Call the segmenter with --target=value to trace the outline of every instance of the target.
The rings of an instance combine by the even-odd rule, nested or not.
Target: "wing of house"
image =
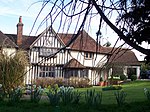
[[[112,50],[111,48],[110,48],[112,51],[111,50],[112,54],[109,60],[109,63],[108,63],[111,69],[111,71],[110,75],[119,75],[123,74],[127,76],[127,78],[129,78],[130,80],[131,75],[137,75],[137,78],[139,78],[140,74],[140,68],[141,64],[138,60],[133,51],[131,51],[131,49],[120,48],[116,48]]]
[[[22,49],[27,50],[29,57],[29,66],[27,67],[27,71],[28,71],[26,76],[25,81],[27,84],[32,83],[33,80],[38,78],[41,77],[51,77],[55,78],[60,77],[64,78],[77,77],[86,77],[90,79],[90,83],[94,85],[98,83],[100,79],[100,76],[106,77],[110,71],[111,68],[105,68],[106,63],[108,62],[108,58],[113,54],[112,58],[115,54],[115,53],[110,52],[112,48],[107,47],[103,47],[97,44],[97,43],[92,37],[91,38],[85,30],[81,31],[77,38],[70,46],[63,49],[75,34],[67,34],[57,33],[50,27],[46,28],[39,36],[28,36],[22,35],[23,33],[23,25],[21,17],[19,18],[19,22],[17,25],[17,35],[13,34],[5,34],[5,36],[9,37],[9,40],[11,40],[18,45],[18,47]],[[111,61],[112,60],[114,64],[116,62],[115,61],[111,59],[109,60]],[[62,49],[59,53],[58,51],[61,49]],[[131,59],[132,61],[132,57],[130,57]],[[126,55],[127,51],[125,54]]]
[[[7,36],[0,31],[0,49],[2,52],[8,54],[6,55],[10,55],[16,52],[16,48],[18,48],[18,46]]]

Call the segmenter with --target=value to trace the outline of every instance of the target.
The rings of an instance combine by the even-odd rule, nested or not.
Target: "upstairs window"
[[[85,52],[84,55],[85,59],[93,59],[94,55],[94,53],[89,52]]]
[[[40,48],[40,54],[39,55],[44,57],[45,55],[45,57],[53,54],[56,52],[56,49],[48,48]]]

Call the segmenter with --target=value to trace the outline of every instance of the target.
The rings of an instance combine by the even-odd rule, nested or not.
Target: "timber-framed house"
[[[108,47],[105,47],[98,45],[96,41],[85,31],[80,31],[80,33],[77,38],[69,47],[65,47],[67,44],[75,34],[70,34],[56,33],[52,27],[49,27],[44,30],[39,36],[27,36],[23,35],[23,26],[22,19],[20,16],[19,21],[17,25],[17,35],[15,34],[4,34],[8,37],[18,46],[18,48],[26,50],[29,58],[29,64],[27,67],[27,71],[28,71],[25,78],[25,83],[27,84],[31,84],[33,80],[34,80],[40,77],[50,77],[55,78],[59,77],[63,78],[78,77],[85,77],[89,79],[90,80],[90,84],[95,85],[100,81],[100,76],[102,76],[105,80],[107,75],[109,75],[113,73],[111,68],[107,68],[106,64],[109,63],[109,57],[115,54],[111,54],[112,48]],[[129,58],[134,58],[134,66],[136,69],[137,76],[139,76],[139,72],[140,66],[137,59],[134,54],[132,51],[126,53],[132,53],[133,55]],[[126,66],[132,66],[132,64],[130,64]]]

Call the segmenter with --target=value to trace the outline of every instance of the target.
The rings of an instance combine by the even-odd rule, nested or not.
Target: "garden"
[[[70,111],[77,112],[84,112],[82,111],[91,112],[142,112],[146,112],[150,110],[150,82],[148,81],[131,81],[120,85],[121,89],[120,88],[115,90],[104,90],[102,89],[106,87],[95,86],[86,88],[79,88],[60,86],[60,87],[56,84],[52,87],[53,86],[49,86],[46,88],[42,88],[39,86],[34,85],[24,88],[26,87],[19,87],[15,89],[10,93],[9,97],[3,96],[2,92],[1,90],[0,99],[0,112],[72,112]],[[25,92],[26,88],[27,88],[33,91],[29,92],[28,94]],[[118,86],[113,86],[114,88],[118,88]]]

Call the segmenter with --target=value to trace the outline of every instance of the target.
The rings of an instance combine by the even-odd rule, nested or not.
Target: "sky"
[[[2,0],[0,3],[0,31],[2,31],[4,33],[11,34],[15,34],[17,33],[17,29],[16,26],[19,20],[19,16],[22,16],[22,21],[24,25],[23,28],[23,34],[25,35],[37,35],[41,33],[45,28],[45,26],[40,28],[36,34],[36,32],[39,25],[42,21],[45,16],[48,12],[48,9],[43,10],[43,11],[36,22],[35,26],[34,26],[33,30],[31,30],[35,21],[36,18],[42,6],[42,3],[38,2],[39,3],[35,3],[39,0]],[[118,37],[110,28],[105,28],[101,31],[103,35],[101,40],[103,44],[104,43],[108,40],[111,44],[112,47],[115,43]],[[97,25],[98,18],[94,18],[91,23],[92,25],[88,33],[89,33],[89,35],[95,39],[96,39],[96,34],[98,27],[98,23]],[[144,55],[135,50],[133,50],[140,61],[143,60],[144,56]],[[117,46],[121,45],[124,42],[119,40]],[[124,47],[128,47],[126,44]],[[74,33],[72,32],[70,31],[70,33]],[[55,24],[56,26],[58,25],[56,24]],[[55,28],[54,29],[55,31]],[[30,33],[31,31],[31,34]]]

